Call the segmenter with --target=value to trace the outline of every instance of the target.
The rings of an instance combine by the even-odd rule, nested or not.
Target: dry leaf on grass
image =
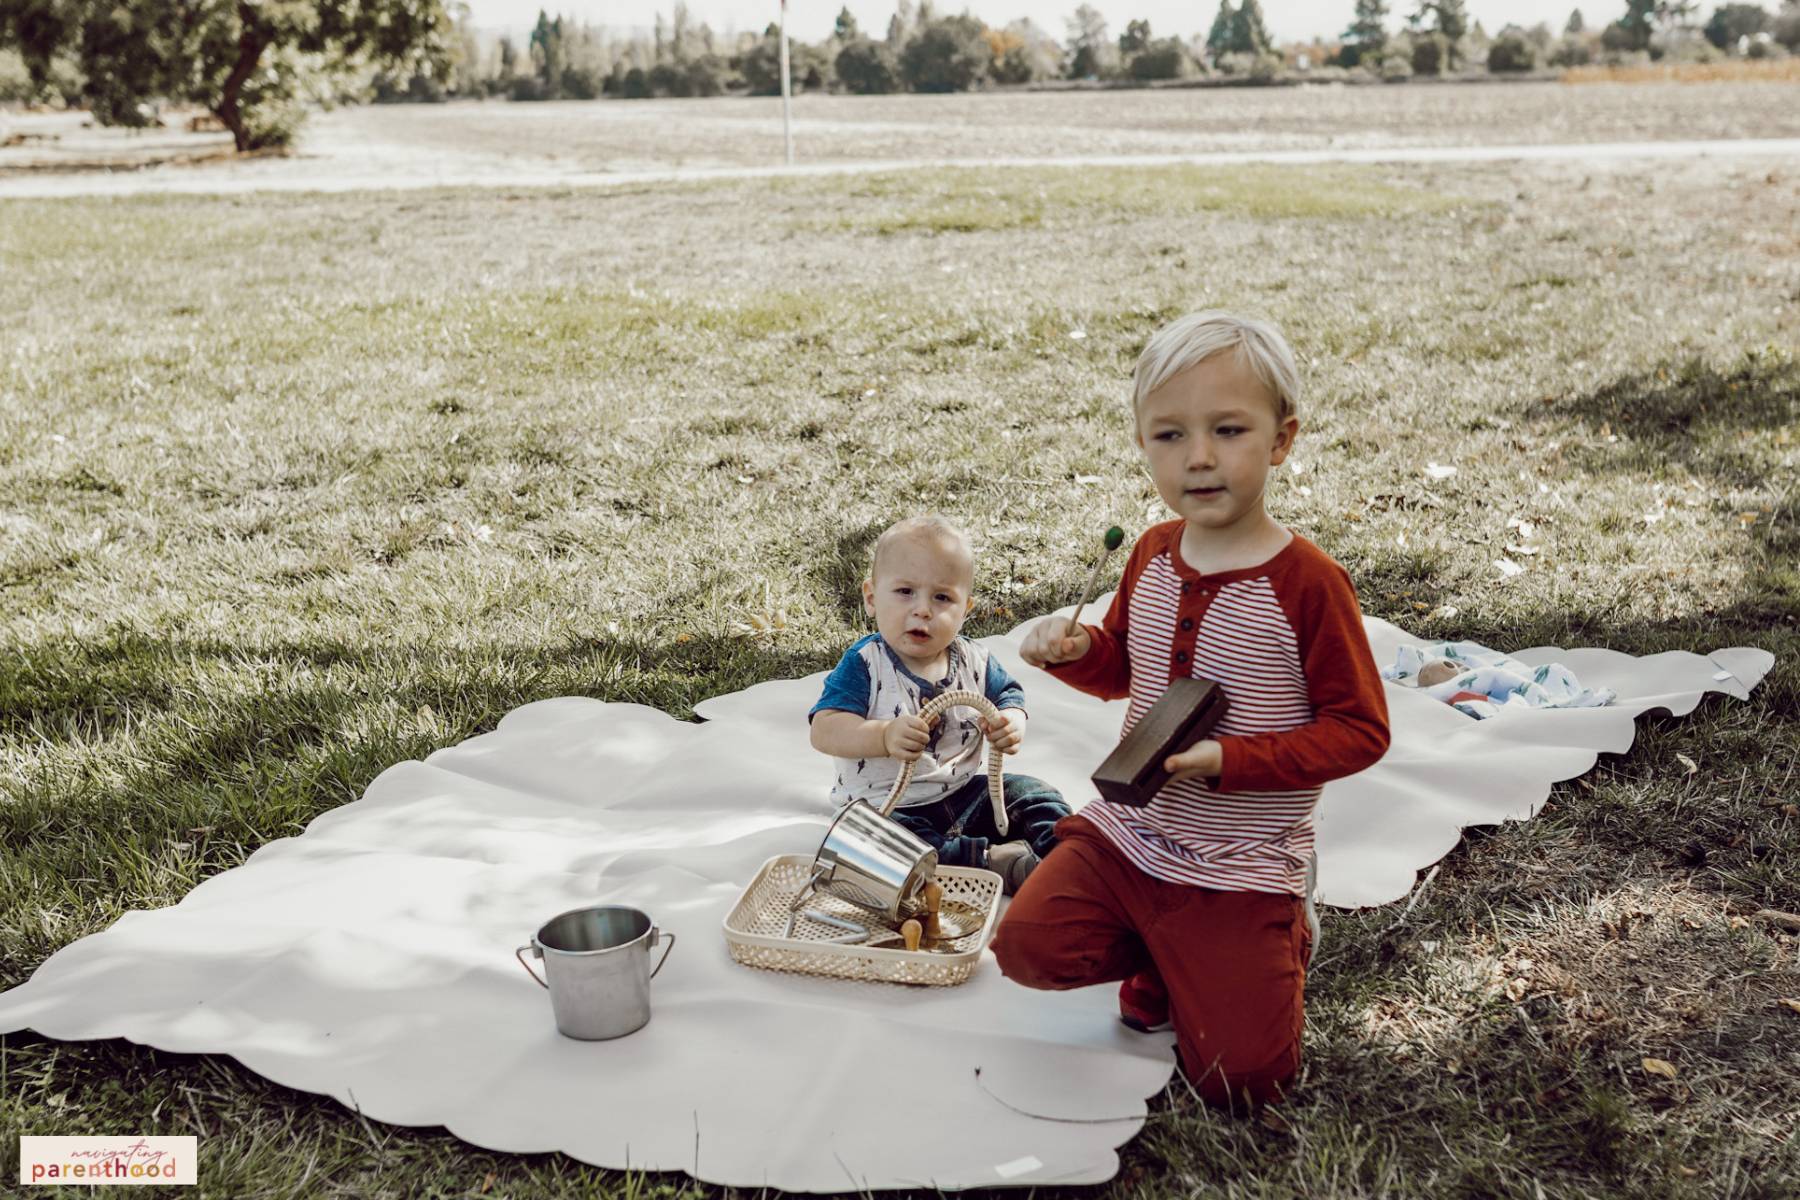
[[[1671,1063],[1660,1058],[1646,1057],[1642,1059],[1642,1068],[1646,1073],[1663,1077],[1672,1080],[1676,1079],[1678,1075],[1677,1068]]]
[[[1690,776],[1697,773],[1698,767],[1694,760],[1683,754],[1677,753],[1675,756],[1685,769],[1685,773]]]
[[[1783,997],[1778,999],[1778,1003],[1797,1014],[1800,1014],[1800,999],[1787,997]]]

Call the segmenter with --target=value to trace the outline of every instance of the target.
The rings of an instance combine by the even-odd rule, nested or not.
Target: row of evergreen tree
[[[1655,54],[1685,33],[1728,51],[1755,37],[1774,54],[1800,41],[1800,0],[1786,0],[1781,14],[1747,2],[1719,5],[1702,29],[1693,0],[1628,0],[1625,16],[1599,30],[1590,31],[1577,8],[1559,36],[1546,26],[1509,26],[1492,38],[1469,16],[1467,0],[1419,0],[1401,14],[1389,0],[1351,0],[1350,21],[1337,43],[1314,47],[1307,57],[1278,55],[1261,0],[1221,0],[1205,35],[1187,39],[1155,36],[1147,20],[1131,20],[1115,39],[1100,11],[1083,3],[1067,19],[1061,41],[1026,18],[996,29],[967,14],[940,14],[930,0],[900,0],[884,32],[866,33],[848,8],[841,9],[830,35],[819,43],[789,41],[794,87],[864,93],[952,91],[1056,79],[1171,80],[1217,71],[1271,80],[1297,59],[1302,66],[1362,67],[1391,78],[1478,68],[1502,72],[1574,65],[1634,53]],[[773,95],[780,87],[778,28],[724,37],[694,19],[679,0],[667,20],[659,13],[648,36],[627,35],[542,12],[525,43],[481,35],[463,23],[448,67],[377,81],[377,98],[390,100],[503,95],[519,100],[712,96],[738,91]]]
[[[1604,57],[1643,55],[1656,59],[1672,53],[1695,59],[1741,51],[1755,57],[1800,51],[1800,1],[1787,0],[1780,13],[1752,3],[1719,4],[1702,26],[1695,0],[1627,0],[1625,14],[1597,31],[1590,29],[1580,9],[1573,9],[1559,37],[1544,23],[1528,29],[1513,25],[1491,40],[1468,13],[1466,0],[1419,0],[1398,35],[1388,31],[1392,7],[1387,0],[1355,0],[1354,16],[1332,61],[1344,66],[1380,66],[1436,72],[1465,66],[1476,54],[1489,71],[1526,71],[1542,65],[1561,67],[1582,65]]]

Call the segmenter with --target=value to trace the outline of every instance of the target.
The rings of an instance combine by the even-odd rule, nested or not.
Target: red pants
[[[1122,980],[1153,967],[1166,986],[1182,1064],[1190,1081],[1212,1104],[1240,1108],[1279,1099],[1298,1071],[1304,1015],[1304,965],[1311,951],[1302,898],[1288,894],[1222,891],[1161,881],[1140,871],[1092,824],[1075,815],[1057,823],[1058,846],[1028,877],[999,925],[991,945],[1003,974],[1028,988],[1065,989]]]

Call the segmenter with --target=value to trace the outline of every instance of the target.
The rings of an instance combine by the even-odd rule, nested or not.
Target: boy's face
[[[885,548],[875,577],[863,583],[865,610],[875,619],[880,635],[914,669],[932,666],[959,631],[972,605],[972,561],[961,547],[934,537],[905,537]]]
[[[1277,399],[1233,353],[1214,354],[1148,394],[1137,416],[1136,438],[1164,504],[1192,525],[1222,531],[1261,511],[1268,470],[1285,459],[1299,427],[1297,417],[1276,421]]]

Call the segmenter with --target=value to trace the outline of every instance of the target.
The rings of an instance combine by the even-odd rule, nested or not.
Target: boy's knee
[[[1299,1067],[1299,1046],[1285,1047],[1273,1060],[1258,1065],[1246,1067],[1221,1058],[1202,1063],[1194,1061],[1197,1056],[1186,1046],[1182,1046],[1180,1059],[1183,1073],[1202,1098],[1212,1107],[1239,1113],[1250,1111],[1267,1104],[1279,1103],[1291,1092]]]
[[[1098,965],[1091,954],[1072,944],[1066,928],[1003,920],[990,945],[1002,974],[1020,985],[1036,989],[1059,990],[1083,986],[1092,982]]]

